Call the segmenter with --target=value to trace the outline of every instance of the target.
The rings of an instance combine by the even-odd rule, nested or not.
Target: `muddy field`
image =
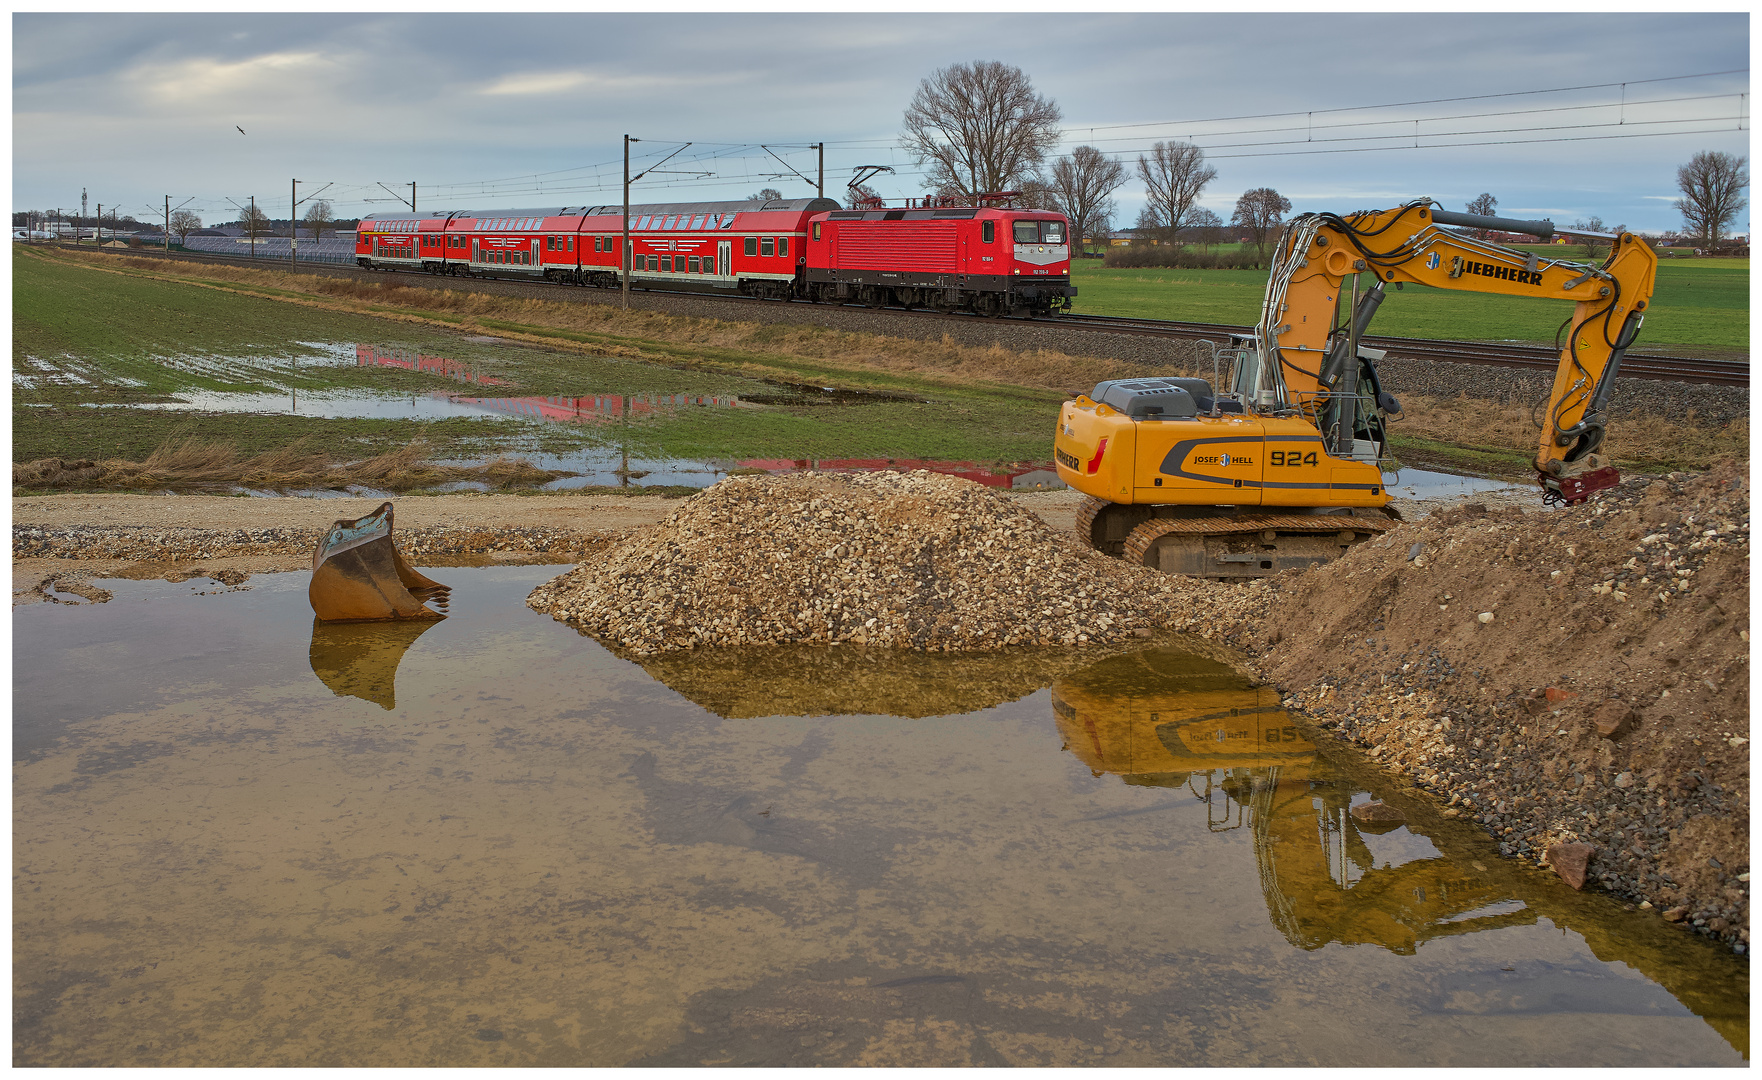
[[[1093,587],[1070,612],[1049,603],[1019,618],[1057,622],[1058,634],[1024,633],[1017,640],[1062,640],[1109,602],[1123,609],[1105,625],[1194,631],[1238,648],[1255,673],[1280,685],[1290,704],[1435,795],[1450,814],[1482,823],[1508,854],[1655,910],[1661,919],[1748,950],[1748,484],[1736,468],[1704,474],[1633,480],[1577,509],[1545,510],[1533,496],[1402,507],[1409,522],[1328,567],[1245,585],[1149,579],[1150,572],[1111,563],[1109,587]],[[248,587],[249,573],[307,568],[316,536],[330,520],[371,511],[371,501],[72,495],[14,500],[14,601],[88,602],[105,598],[93,576],[210,578],[221,588]],[[398,542],[423,565],[616,560],[655,542],[655,525],[679,511],[684,500],[653,498],[457,495],[398,500]],[[970,543],[992,518],[1048,547],[1066,548],[1077,496],[1069,492],[1004,497],[981,489],[950,541]],[[1136,590],[1157,593],[1154,615],[1127,601]]]

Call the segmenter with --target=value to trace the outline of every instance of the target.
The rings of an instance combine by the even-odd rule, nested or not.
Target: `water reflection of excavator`
[[[1422,940],[1536,920],[1496,879],[1446,858],[1417,831],[1382,837],[1348,813],[1357,792],[1280,707],[1275,690],[1256,686],[1222,662],[1168,650],[1154,650],[1103,661],[1054,683],[1051,697],[1064,745],[1096,774],[1115,773],[1127,784],[1186,790],[1207,806],[1207,827],[1213,831],[1247,828],[1253,838],[1262,889],[1274,923],[1292,944],[1310,950],[1330,944],[1376,944],[1398,953],[1412,953]]]
[[[1141,378],[1105,382],[1063,406],[1053,446],[1060,479],[1089,496],[1077,515],[1078,538],[1102,551],[1171,572],[1214,577],[1257,577],[1323,562],[1393,526],[1380,466],[1389,460],[1385,422],[1400,406],[1381,386],[1375,366],[1383,353],[1359,344],[1390,283],[1577,302],[1564,331],[1534,464],[1547,500],[1576,502],[1620,479],[1602,455],[1607,400],[1624,354],[1636,338],[1654,288],[1657,256],[1631,232],[1610,238],[1610,257],[1600,266],[1563,261],[1445,231],[1442,224],[1547,236],[1559,231],[1551,222],[1520,221],[1448,212],[1420,200],[1391,210],[1297,216],[1276,246],[1259,323],[1233,354],[1234,374],[1228,391],[1198,378]],[[1358,282],[1364,273],[1375,281],[1361,297]]]

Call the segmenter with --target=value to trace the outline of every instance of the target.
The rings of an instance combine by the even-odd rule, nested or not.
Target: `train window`
[[[696,273],[701,271],[700,257],[692,255],[689,259],[689,268],[690,272]]]
[[[765,257],[772,257],[775,253],[775,240],[771,237],[765,237],[760,240],[760,254]]]
[[[1014,240],[1016,244],[1033,244],[1039,242],[1039,223],[1034,221],[1016,221],[1013,226]]]
[[[987,220],[982,223],[982,242],[986,244],[992,244],[995,240],[995,221]]]
[[[572,252],[574,249],[573,243],[574,237],[570,236],[566,238],[566,250]]]
[[[755,256],[757,253],[757,238],[748,236],[744,240],[744,244],[743,251],[745,256]]]
[[[671,256],[660,256],[660,268],[662,271],[671,272],[673,268]]]
[[[594,237],[594,250],[596,253],[602,251],[602,237]]]
[[[647,270],[654,271],[658,270],[658,257],[653,255],[647,256]]]
[[[789,241],[787,237],[779,237],[777,243],[777,255],[787,257],[789,253]]]
[[[701,230],[704,226],[707,215],[697,215],[692,218],[690,227],[694,231]]]
[[[812,233],[814,241],[819,241],[822,236],[822,223],[818,222],[814,222],[812,229]]]
[[[1052,244],[1064,244],[1066,238],[1065,233],[1066,223],[1058,221],[1044,221],[1042,225],[1042,236],[1045,243]]]
[[[731,229],[735,221],[735,215],[731,214],[721,215],[719,227],[724,230]]]

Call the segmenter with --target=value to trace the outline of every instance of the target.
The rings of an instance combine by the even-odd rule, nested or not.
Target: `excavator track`
[[[1224,579],[1239,579],[1269,576],[1288,569],[1309,567],[1337,559],[1348,548],[1394,528],[1400,521],[1387,517],[1364,517],[1340,514],[1313,515],[1291,514],[1220,517],[1155,518],[1138,525],[1127,535],[1122,555],[1126,561],[1173,573]]]
[[[1080,542],[1091,549],[1100,550],[1094,538],[1094,523],[1098,514],[1106,507],[1113,505],[1107,501],[1088,495],[1076,511],[1075,531]]]

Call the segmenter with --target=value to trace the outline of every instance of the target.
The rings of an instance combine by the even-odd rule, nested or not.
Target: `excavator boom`
[[[1575,304],[1563,342],[1534,464],[1545,490],[1574,502],[1618,479],[1598,454],[1606,428],[1605,404],[1621,360],[1637,334],[1655,287],[1657,256],[1647,244],[1629,232],[1612,238],[1610,257],[1600,266],[1549,258],[1440,229],[1439,225],[1463,225],[1526,232],[1545,238],[1559,231],[1551,224],[1452,213],[1418,202],[1392,210],[1347,215],[1309,214],[1294,219],[1281,238],[1271,270],[1262,316],[1255,332],[1258,356],[1271,359],[1253,373],[1253,391],[1296,407],[1321,428],[1331,450],[1343,446],[1351,428],[1355,393],[1340,393],[1354,368],[1353,350],[1391,282],[1526,298],[1570,300]],[[1349,276],[1372,274],[1375,283],[1358,304],[1347,327],[1335,327],[1333,316]]]

